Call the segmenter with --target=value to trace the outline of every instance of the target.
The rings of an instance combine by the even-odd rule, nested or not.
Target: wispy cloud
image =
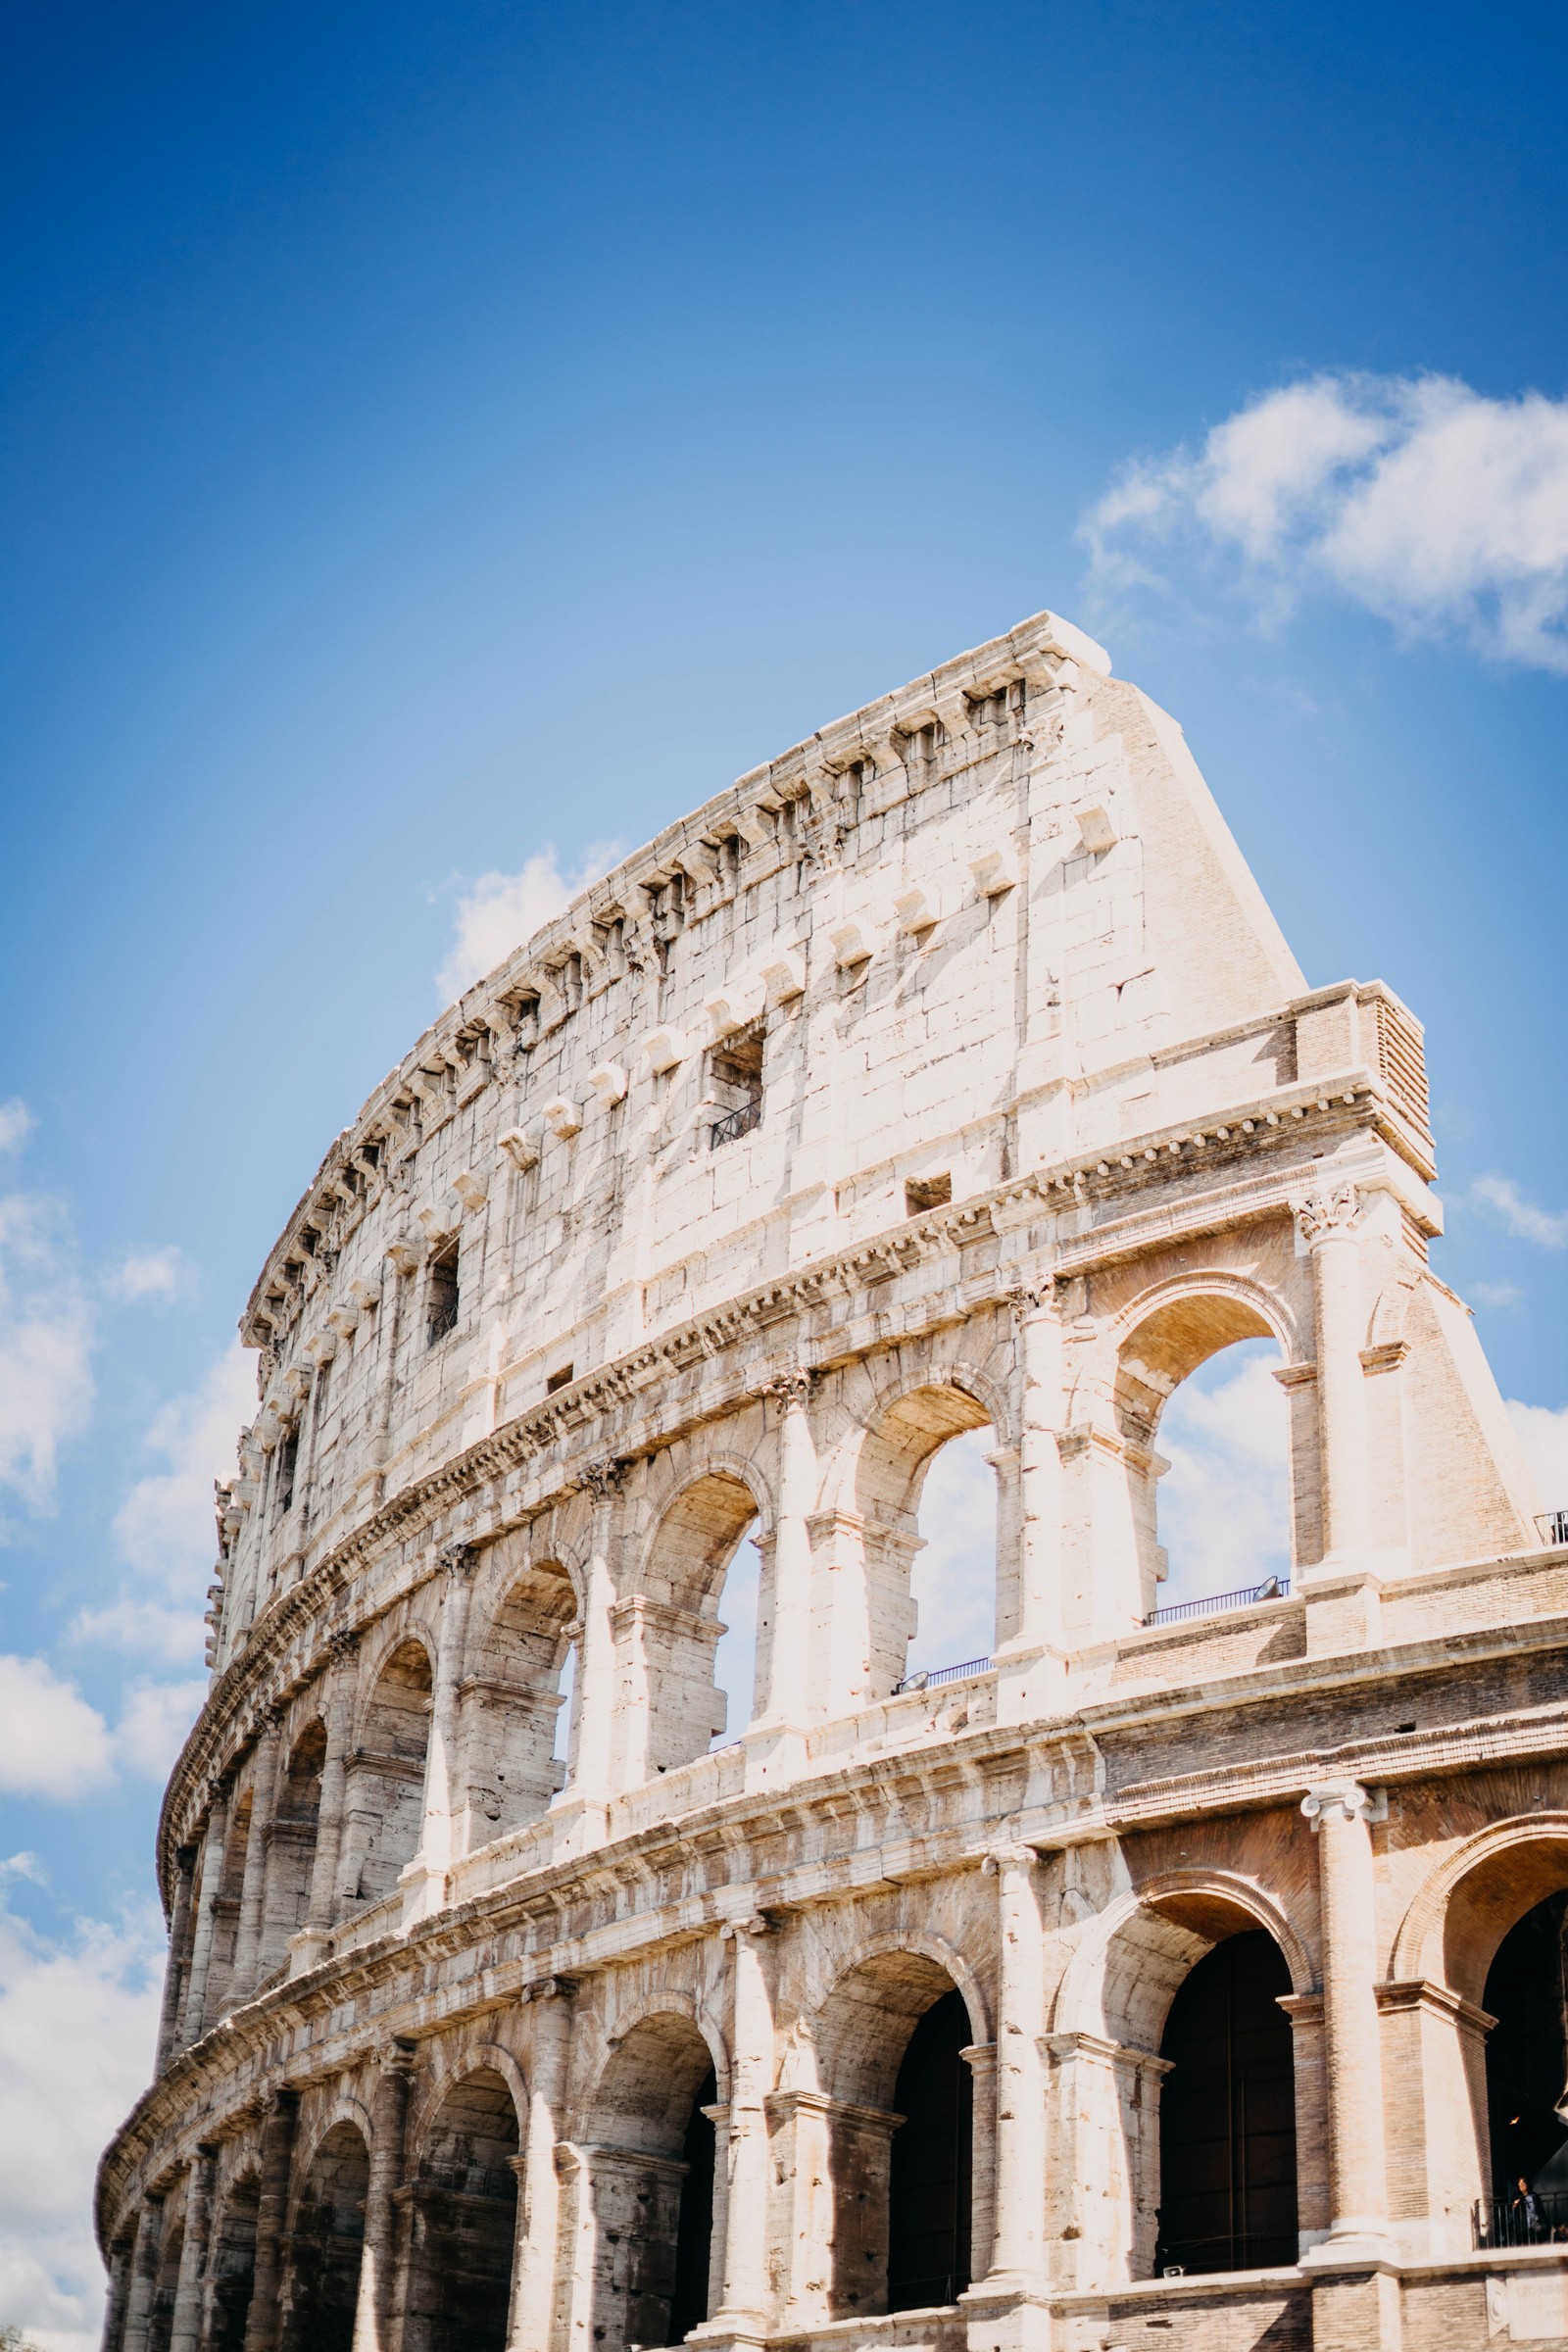
[[[91,1362],[94,1339],[90,1301],[80,1278],[68,1224],[58,1204],[40,1196],[15,1191],[0,1197],[0,1491],[7,1490],[30,1514],[47,1515],[55,1506],[59,1458],[66,1443],[85,1430],[93,1400]]]
[[[1547,1211],[1529,1200],[1511,1178],[1497,1173],[1487,1173],[1473,1180],[1466,1196],[1470,1202],[1513,1237],[1554,1251],[1568,1248],[1568,1212]]]
[[[1158,1528],[1169,1558],[1169,1580],[1159,1596],[1161,1605],[1248,1586],[1289,1571],[1290,1557],[1287,1400],[1272,1373],[1279,1356],[1271,1344],[1258,1340],[1219,1353],[1174,1393],[1158,1426],[1157,1448],[1172,1464],[1158,1486]]]
[[[1508,1399],[1507,1408],[1543,1500],[1549,1509],[1568,1507],[1568,1404],[1557,1410]]]
[[[1277,616],[1308,588],[1333,588],[1413,634],[1457,634],[1495,660],[1568,673],[1568,403],[1529,392],[1508,401],[1485,397],[1454,377],[1328,373],[1269,391],[1213,427],[1201,444],[1134,463],[1086,518],[1080,534],[1091,548],[1094,583],[1103,598],[1141,587],[1176,587],[1171,558],[1216,559],[1261,617]]]
[[[1518,1286],[1505,1280],[1493,1282],[1481,1281],[1470,1285],[1470,1295],[1480,1304],[1498,1309],[1510,1309],[1522,1303],[1525,1294]]]
[[[997,1446],[996,1433],[988,1426],[955,1439],[942,1448],[931,1464],[921,1494],[918,1528],[924,1547],[915,1557],[910,1590],[918,1608],[918,1625],[907,1658],[910,1671],[956,1663],[991,1652],[995,1638],[996,1473],[984,1456]]]
[[[621,855],[618,842],[591,844],[577,872],[564,876],[555,848],[549,844],[531,856],[516,874],[491,871],[481,875],[460,898],[456,912],[456,937],[435,981],[443,1004],[451,1002],[511,955],[570,903],[571,899]]]
[[[19,1149],[32,1130],[35,1123],[32,1113],[20,1098],[13,1098],[0,1104],[0,1152],[8,1152]]]
[[[151,2072],[164,1938],[158,1906],[140,1902],[117,1921],[82,1919],[64,1936],[51,1939],[0,1902],[0,2111],[7,2124],[0,2135],[0,2314],[53,2352],[95,2352],[103,2303],[103,2274],[93,2240],[90,2214],[91,2184],[98,2151],[143,2088]],[[38,1875],[18,1869],[26,1856],[2,1866],[12,1877]]]
[[[61,1678],[43,1658],[0,1653],[0,1792],[73,1802],[97,1791],[114,1780],[114,1742],[104,1718],[82,1695],[74,1683]]]
[[[178,1296],[185,1283],[188,1272],[180,1250],[175,1246],[130,1248],[104,1278],[104,1288],[109,1298],[118,1303],[132,1305],[149,1301],[167,1302]]]

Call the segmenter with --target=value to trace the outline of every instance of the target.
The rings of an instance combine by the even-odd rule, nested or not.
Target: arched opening
[[[359,2285],[369,2166],[367,2142],[355,2124],[343,2121],[329,2131],[315,2151],[301,2190],[288,2244],[288,2272],[282,2327],[283,2352],[351,2352]]]
[[[942,1995],[915,2023],[894,2087],[894,2107],[904,2118],[893,2138],[889,2189],[888,2310],[893,2311],[952,2304],[971,2281],[972,2075],[960,2052],[971,2042],[969,2016],[961,1995],[955,1989]]]
[[[209,1980],[201,2024],[208,2024],[224,2015],[236,1947],[244,1877],[253,1809],[253,1793],[247,1788],[234,1804],[223,1845],[220,1886],[212,1906],[213,1923]]]
[[[910,1572],[911,1630],[906,1652],[905,1678],[988,1658],[997,1641],[997,1478],[988,1456],[997,1448],[996,1431],[987,1421],[943,1444],[928,1461],[917,1504],[917,1549]]]
[[[857,1464],[855,1505],[863,1575],[842,1582],[834,1628],[834,1704],[850,1709],[889,1695],[905,1679],[912,1656],[937,1667],[990,1654],[998,1618],[994,1477],[980,1458],[993,1442],[987,1411],[972,1396],[953,1385],[922,1388],[899,1398],[864,1436]],[[968,1433],[974,1438],[939,1481],[928,1509],[923,1501],[943,1449]],[[935,1556],[916,1587],[911,1581],[923,1547],[935,1536]],[[992,1483],[989,1515],[981,1503],[975,1525],[976,1496],[985,1492],[980,1473]],[[978,1645],[956,1657],[930,1653],[971,1642]]]
[[[588,2124],[591,2197],[595,2228],[593,2339],[606,2352],[677,2343],[714,2308],[720,2282],[713,2278],[712,2213],[715,2138],[710,2109],[718,2096],[713,2062],[705,2039],[688,2018],[668,2013],[645,2019],[614,2048],[601,2080]]]
[[[814,2022],[816,2076],[825,2099],[795,2112],[796,2172],[826,2180],[830,2201],[814,2265],[829,2278],[829,2312],[836,2319],[951,2302],[970,2280],[973,2228],[972,2083],[962,2051],[974,2043],[972,2021],[962,1995],[937,1961],[921,1953],[895,1951],[872,1956],[840,1981]]]
[[[213,2233],[208,2269],[210,2303],[210,2352],[242,2352],[254,2282],[255,2250],[260,2194],[259,2177],[251,2172],[232,2182],[222,2200]]]
[[[1553,2237],[1568,2227],[1568,1984],[1564,1949],[1568,1891],[1557,1891],[1532,1907],[1502,1937],[1487,1976],[1481,2006],[1496,2021],[1486,2040],[1486,2071],[1492,2196],[1501,2213],[1489,2237]]]
[[[718,1610],[735,1551],[758,1515],[751,1488],[728,1472],[712,1472],[688,1487],[664,1512],[644,1568],[640,1592],[628,1597],[616,1612],[622,1685],[646,1690],[645,1710],[626,1717],[622,1737],[644,1744],[641,1756],[628,1751],[621,1764],[626,1785],[693,1761],[730,1729],[741,1730],[753,1711],[753,1690],[747,1690],[733,1710],[716,1686],[715,1655],[726,1629]]]
[[[1155,2269],[1203,2274],[1295,2264],[1298,2251],[1293,2034],[1279,1998],[1291,1992],[1291,1975],[1279,1947],[1265,1930],[1229,1935],[1189,1971],[1170,2004],[1158,2052],[1170,2069],[1161,2088],[1159,2114],[1160,2195]]]
[[[462,1684],[462,1741],[470,1849],[541,1816],[564,1781],[558,1743],[568,1695],[562,1683],[576,1603],[569,1578],[560,1561],[531,1562],[509,1591],[490,1627],[472,1672]]]
[[[520,2146],[516,2111],[508,2084],[493,2071],[481,2070],[453,2085],[426,2133],[412,2186],[408,2301],[403,2339],[407,2352],[506,2352],[518,2182],[513,2164]]]
[[[182,2180],[166,2194],[155,2285],[149,2312],[146,2341],[147,2352],[170,2352],[179,2270],[183,2251],[185,2183]]]
[[[1117,1364],[1114,1406],[1125,1495],[1122,1538],[1135,1617],[1218,1596],[1250,1592],[1290,1576],[1293,1537],[1288,1398],[1273,1375],[1283,1359],[1277,1338],[1256,1305],[1227,1293],[1182,1296],[1153,1311],[1124,1343]]]
[[[432,1685],[428,1654],[417,1641],[408,1640],[399,1646],[381,1668],[353,1761],[349,1808],[353,1851],[358,1864],[352,1898],[372,1903],[394,1892],[401,1871],[418,1849]]]
[[[322,1773],[327,1748],[324,1725],[318,1717],[307,1726],[290,1754],[270,1838],[267,1877],[267,1913],[264,1925],[260,1976],[264,1980],[285,1955],[288,1939],[306,1921],[318,1834]]]

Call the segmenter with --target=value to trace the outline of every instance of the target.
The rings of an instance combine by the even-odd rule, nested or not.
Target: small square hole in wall
[[[951,1175],[946,1173],[921,1180],[909,1180],[905,1185],[906,1216],[914,1216],[951,1203],[953,1196]]]
[[[571,1364],[567,1364],[547,1377],[546,1386],[547,1394],[553,1394],[569,1385],[573,1378],[573,1368]]]

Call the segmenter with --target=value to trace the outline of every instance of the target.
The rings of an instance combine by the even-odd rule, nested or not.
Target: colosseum
[[[1440,1230],[1420,1023],[1382,981],[1308,988],[1173,722],[1073,627],[1047,612],[839,721],[741,779],[610,872],[439,1018],[333,1145],[267,1260],[241,1324],[259,1358],[259,1409],[220,1505],[207,1702],[169,1782],[156,1855],[171,1942],[155,2080],[102,2160],[96,2221],[110,2278],[105,2352],[1449,2352],[1568,2340],[1563,1923],[1568,1903],[1568,1516],[1542,1513],[1466,1309],[1428,1261]],[[1239,1340],[1273,1343],[1289,1430],[1293,1575],[1161,1606],[1158,1424],[1177,1384]],[[909,1673],[922,1489],[939,1448],[980,1431],[998,1498],[990,1654]],[[713,1665],[746,1539],[760,1561],[754,1692],[728,1719]]]

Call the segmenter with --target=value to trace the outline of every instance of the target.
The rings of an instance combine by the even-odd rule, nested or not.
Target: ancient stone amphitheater
[[[1381,981],[1308,989],[1173,723],[1074,628],[1044,613],[752,771],[603,878],[435,1023],[337,1140],[267,1260],[242,1324],[260,1358],[260,1408],[221,1504],[208,1701],[169,1784],[157,1854],[172,1941],[156,2079],[102,2162],[96,2217],[111,2278],[106,2352],[623,2352],[677,2343],[970,2352],[1559,2344],[1568,2332],[1561,1927],[1568,1889],[1567,1530],[1533,1494],[1465,1308],[1428,1263],[1439,1231],[1420,1024]],[[1294,1576],[1162,1609],[1155,1441],[1171,1391],[1219,1348],[1272,1340],[1289,1413]],[[921,1489],[940,1447],[984,1427],[998,1492],[991,1654],[908,1675]],[[754,1696],[727,1713],[713,1682],[727,1578],[749,1534],[761,1556]]]

